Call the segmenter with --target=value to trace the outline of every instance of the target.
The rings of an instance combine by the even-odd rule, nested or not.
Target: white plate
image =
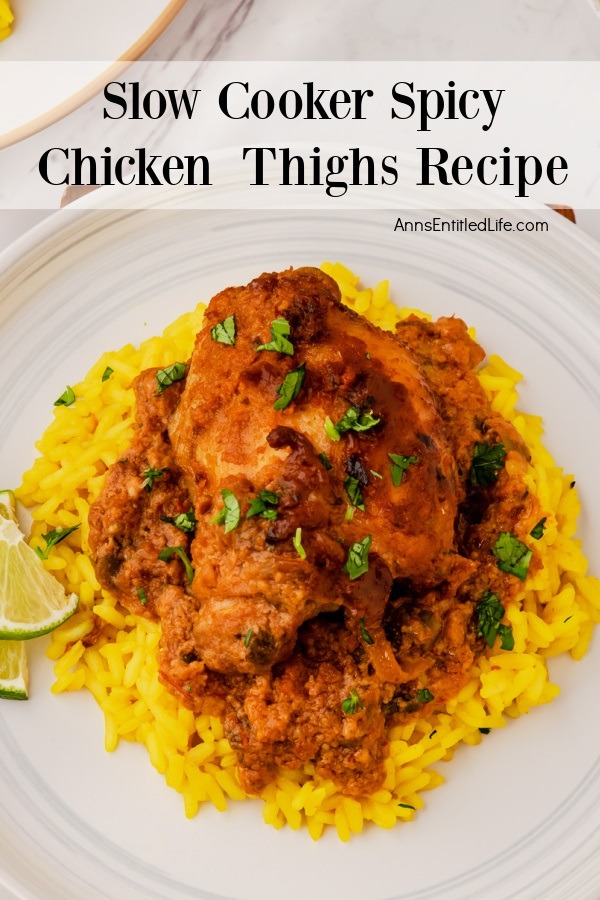
[[[140,746],[124,745],[111,755],[104,753],[102,716],[89,693],[50,696],[51,668],[38,643],[32,658],[32,699],[27,703],[2,703],[0,712],[0,893],[35,898],[235,898],[241,900],[385,900],[446,900],[524,898],[597,898],[600,894],[600,727],[596,713],[600,658],[597,645],[580,664],[563,658],[551,662],[551,675],[564,688],[560,698],[488,737],[478,749],[462,748],[451,764],[440,764],[448,784],[427,795],[427,807],[414,822],[388,832],[373,828],[344,846],[332,832],[315,845],[305,832],[275,831],[262,823],[260,801],[234,804],[225,815],[206,808],[192,822],[184,819],[181,798],[165,786]],[[600,409],[599,316],[600,256],[597,246],[551,212],[527,213],[516,209],[509,214],[531,222],[551,222],[548,235],[408,235],[392,231],[396,213],[359,211],[129,212],[63,210],[0,257],[0,452],[3,485],[15,482],[34,457],[34,443],[51,418],[53,400],[65,386],[81,377],[102,351],[157,332],[173,318],[226,285],[244,283],[261,271],[339,258],[370,282],[389,276],[396,300],[441,314],[457,313],[477,327],[481,342],[526,372],[521,405],[546,417],[548,445],[569,471],[576,472],[584,503],[581,532],[596,570],[600,572]]]
[[[8,39],[0,43],[0,61],[23,61],[17,77],[12,69],[10,82],[0,89],[0,148],[27,137],[58,120],[92,97],[106,79],[117,77],[128,61],[137,59],[156,40],[187,0],[101,0],[10,0],[15,16],[14,31]],[[81,61],[67,67],[51,62],[61,60]]]

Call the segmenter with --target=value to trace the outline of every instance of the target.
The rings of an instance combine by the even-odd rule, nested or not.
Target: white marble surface
[[[451,59],[558,59],[563,60],[600,59],[600,16],[592,10],[592,0],[369,0],[304,0],[300,5],[284,0],[188,0],[187,5],[143,58],[149,62],[162,61],[167,69],[171,60],[234,59]],[[0,152],[0,207],[59,206],[62,188],[42,185],[34,171],[41,152],[49,146],[80,146],[82,134],[91,145],[105,130],[97,97],[45,131]],[[47,214],[31,211],[26,215],[6,211],[0,215],[0,248],[5,246],[35,219]],[[580,226],[600,239],[599,213],[588,211],[580,215]],[[142,146],[153,122],[139,122],[139,141]]]

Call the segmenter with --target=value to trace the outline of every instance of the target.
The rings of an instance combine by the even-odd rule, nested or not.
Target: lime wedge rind
[[[17,642],[0,642],[0,698],[7,699],[24,700],[28,699],[28,671],[25,644]]]
[[[54,630],[68,620],[76,611],[79,601],[78,596],[73,593],[68,598],[67,606],[61,611],[62,615],[53,614],[45,620],[31,624],[27,623],[8,621],[0,616],[0,640],[11,641],[25,641],[45,635]]]
[[[28,700],[28,692],[24,682],[22,679],[16,679],[12,682],[7,682],[0,680],[0,699]]]

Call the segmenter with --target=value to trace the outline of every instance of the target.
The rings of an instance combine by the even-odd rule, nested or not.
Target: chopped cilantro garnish
[[[390,470],[394,486],[399,487],[402,482],[404,474],[412,464],[419,462],[419,457],[410,456],[408,457],[398,454],[388,453],[390,460]]]
[[[534,527],[530,532],[530,536],[537,540],[541,539],[544,533],[545,529],[545,525],[547,517],[543,517]]]
[[[292,356],[294,352],[294,345],[286,338],[290,333],[290,326],[286,319],[281,318],[272,321],[270,326],[271,334],[271,341],[257,347],[257,351],[270,351],[279,352],[287,355]]]
[[[505,611],[497,596],[489,591],[485,591],[476,609],[476,613],[478,621],[477,628],[477,634],[485,639],[489,647],[493,647],[497,636],[501,636],[501,649],[511,651],[514,647],[514,639],[512,628],[500,623]]]
[[[145,470],[143,474],[144,475],[144,479],[142,483],[142,488],[149,492],[152,488],[155,480],[162,477],[164,473],[168,471],[168,467],[164,467],[160,469],[151,467]]]
[[[114,370],[110,367],[106,367],[102,376],[101,381],[105,382],[114,374]]]
[[[374,418],[371,412],[365,413],[361,413],[354,407],[350,407],[341,419],[334,426],[329,417],[326,419],[324,427],[327,435],[332,441],[340,441],[340,435],[349,431],[362,432],[369,430],[380,422],[380,418]]]
[[[164,390],[176,382],[180,381],[185,377],[187,370],[187,363],[177,362],[158,371],[156,375],[158,387],[157,394],[161,394]]]
[[[70,534],[79,528],[79,524],[76,525],[68,528],[65,528],[59,526],[42,537],[45,543],[44,549],[36,548],[34,549],[39,558],[43,560],[48,559],[49,555],[51,549],[63,540]]]
[[[490,445],[483,443],[476,443],[473,450],[471,470],[470,471],[470,480],[472,485],[486,488],[491,486],[497,481],[498,473],[504,466],[506,453],[505,446],[501,443]]]
[[[372,540],[372,535],[367,535],[362,541],[356,542],[350,547],[346,563],[342,570],[348,574],[351,580],[354,580],[367,572],[369,567],[368,562],[368,555]]]
[[[340,440],[340,433],[339,433],[329,417],[327,417],[324,424],[324,429],[326,434],[329,439],[336,442]]]
[[[434,699],[434,695],[427,689],[420,689],[417,693],[417,700],[422,704],[430,702]]]
[[[224,504],[223,509],[214,517],[209,521],[213,524],[224,525],[226,534],[233,530],[238,526],[240,519],[240,508],[239,503],[233,492],[224,488],[221,492]]]
[[[331,463],[326,453],[319,453],[318,457],[325,469],[329,471],[333,468]]]
[[[372,645],[374,644],[374,640],[370,634],[367,630],[365,626],[365,617],[360,617],[359,624],[362,638],[366,644]]]
[[[247,631],[244,638],[244,646],[247,648],[249,645],[252,638],[253,633],[253,629],[251,626]]]
[[[141,605],[146,605],[148,602],[148,598],[146,593],[144,589],[140,587],[136,587],[136,592],[139,599]]]
[[[498,568],[507,573],[515,576],[523,581],[526,579],[529,565],[532,555],[532,550],[513,535],[509,533],[502,533],[494,545],[493,552],[497,559],[497,564]]]
[[[302,545],[302,529],[298,527],[292,540],[293,545],[296,551],[301,559],[306,559],[306,552]]]
[[[364,707],[359,696],[355,690],[352,690],[349,697],[345,698],[341,704],[342,711],[347,715],[351,715],[356,714],[359,709],[364,709]]]
[[[352,506],[363,511],[365,510],[364,500],[362,494],[359,480],[353,476],[348,476],[343,483],[348,497]]]
[[[195,532],[197,522],[193,508],[192,508],[186,513],[182,513],[174,517],[170,517],[162,516],[161,520],[172,524],[184,533],[190,534]]]
[[[351,430],[357,432],[363,432],[369,430],[380,422],[380,419],[373,417],[372,412],[361,414],[355,407],[350,407],[348,410],[336,425],[336,430],[340,433],[344,433]]]
[[[281,410],[286,409],[289,405],[297,396],[301,388],[305,375],[305,363],[300,366],[286,375],[284,380],[277,390],[278,398],[272,407],[277,410]]]
[[[188,581],[191,585],[194,577],[194,570],[188,558],[184,548],[179,546],[175,547],[167,546],[158,555],[159,560],[167,562],[175,555],[179,556],[185,568]]]
[[[275,509],[279,502],[279,495],[275,492],[265,490],[261,490],[258,497],[253,500],[247,513],[245,518],[249,518],[257,515],[263,518],[272,520],[277,518],[277,510]]]
[[[231,315],[216,325],[211,330],[211,339],[222,344],[231,346],[235,345],[236,332],[235,319],[234,315]]]
[[[71,386],[67,386],[65,391],[61,395],[54,403],[54,407],[63,406],[68,407],[74,403],[76,399],[76,396]]]

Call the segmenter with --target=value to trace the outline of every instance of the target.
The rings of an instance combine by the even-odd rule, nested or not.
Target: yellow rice
[[[16,494],[33,511],[32,546],[41,546],[41,535],[53,528],[81,523],[81,528],[55,547],[45,565],[71,591],[79,593],[80,609],[66,624],[53,633],[47,654],[55,663],[54,694],[88,688],[104,713],[106,751],[114,751],[121,740],[138,742],[146,746],[152,765],[182,797],[186,816],[194,817],[202,803],[210,803],[223,812],[229,801],[246,799],[237,775],[236,760],[218,718],[194,714],[180,705],[159,682],[157,664],[160,626],[125,612],[97,582],[89,554],[88,509],[100,490],[105,470],[119,457],[132,435],[134,401],[131,380],[146,367],[166,365],[189,357],[205,308],[202,304],[170,325],[162,335],[102,356],[81,383],[73,385],[77,399],[73,406],[55,408],[54,420],[36,446],[40,454]],[[355,799],[344,797],[332,782],[316,776],[311,764],[295,772],[284,771],[261,794],[263,820],[274,827],[306,828],[315,841],[331,825],[343,841],[361,832],[367,821],[389,830],[400,820],[411,820],[424,803],[422,794],[445,781],[435,764],[451,759],[459,744],[480,744],[483,730],[503,727],[507,721],[555,698],[560,689],[549,681],[546,659],[567,651],[579,660],[588,648],[594,624],[600,620],[600,582],[587,574],[587,563],[575,534],[580,506],[572,475],[564,475],[542,444],[542,419],[518,411],[516,386],[522,376],[495,355],[490,357],[478,376],[494,407],[513,423],[533,453],[527,485],[537,495],[547,519],[544,537],[535,543],[544,567],[528,580],[506,613],[516,641],[513,652],[494,649],[474,668],[470,680],[443,713],[389,730],[390,749],[384,786],[374,796]],[[360,288],[358,278],[340,263],[321,266],[338,281],[347,305],[387,330],[415,310],[397,308],[389,301],[387,280],[370,289]],[[94,627],[94,614],[105,623],[99,640],[87,650],[81,641]],[[101,381],[106,366],[115,372],[106,382]]]
[[[14,17],[8,0],[0,0],[0,41],[8,37],[11,33]]]

